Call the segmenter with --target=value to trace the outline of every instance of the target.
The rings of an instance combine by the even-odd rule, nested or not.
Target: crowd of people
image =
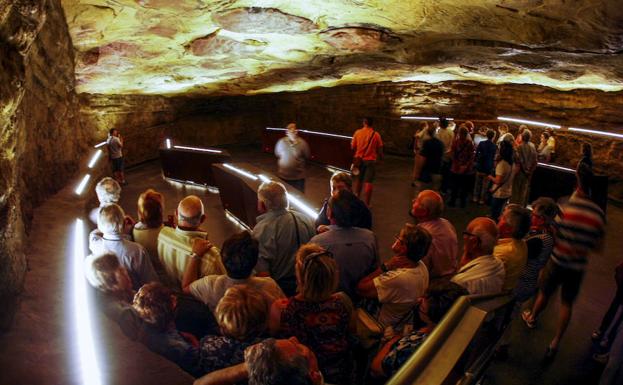
[[[180,201],[173,217],[165,219],[164,196],[151,188],[138,196],[136,221],[119,206],[121,187],[113,178],[104,178],[95,187],[100,206],[90,212],[98,227],[89,234],[90,254],[85,261],[86,278],[97,291],[101,308],[118,322],[125,334],[174,362],[197,379],[196,384],[232,383],[267,384],[352,384],[366,380],[381,382],[394,374],[422,344],[461,295],[511,293],[516,304],[514,314],[532,328],[557,287],[561,287],[560,323],[556,334],[547,347],[546,356],[553,359],[567,326],[590,254],[599,249],[605,230],[605,214],[591,199],[592,168],[588,161],[581,161],[576,170],[577,188],[567,203],[561,204],[542,196],[526,208],[530,177],[539,156],[526,127],[517,141],[502,126],[498,142],[492,130],[473,131],[473,125],[461,124],[453,134],[451,124],[443,118],[437,127],[422,127],[425,132],[414,143],[417,148],[414,177],[418,192],[409,210],[414,222],[399,226],[390,250],[380,248],[372,226],[372,215],[368,205],[372,187],[364,188],[346,172],[335,173],[330,180],[330,195],[315,221],[289,208],[285,185],[275,181],[262,183],[257,192],[259,216],[253,230],[234,233],[218,248],[200,226],[207,220],[201,198],[191,195]],[[474,175],[473,200],[482,203],[491,198],[491,216],[473,218],[459,235],[453,223],[445,218],[444,182],[450,189],[447,205],[465,204],[470,190],[468,175]],[[377,139],[368,120],[360,134],[355,134],[354,147],[362,150],[361,172],[365,175],[374,167],[363,148]],[[374,321],[381,330],[373,346],[362,346],[360,337],[362,313]],[[610,346],[612,315],[608,315],[592,337]],[[620,306],[620,294],[612,307]],[[501,349],[509,348],[506,337]],[[383,261],[381,255],[392,254]]]

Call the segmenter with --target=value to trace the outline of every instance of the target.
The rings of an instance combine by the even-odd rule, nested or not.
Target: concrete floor
[[[80,374],[70,289],[71,235],[76,218],[85,216],[87,198],[76,198],[71,184],[36,209],[28,253],[30,270],[27,276],[21,307],[11,331],[0,337],[0,384],[83,384]],[[591,350],[590,333],[598,324],[614,293],[613,270],[623,250],[623,241],[616,230],[623,227],[623,210],[611,205],[608,212],[608,229],[604,254],[591,261],[567,335],[554,362],[544,366],[541,357],[555,328],[557,301],[553,301],[541,319],[536,330],[528,330],[519,322],[515,322],[509,359],[503,362],[495,362],[487,373],[486,383],[494,384],[591,384],[596,382],[601,368],[590,360]],[[99,359],[102,384],[189,384],[193,379],[168,361],[152,353],[141,345],[125,338],[116,325],[98,312],[94,312],[95,343]],[[388,157],[380,167],[372,204],[375,230],[383,257],[389,257],[394,235],[409,218],[408,211],[412,193],[409,182],[412,161],[406,158]],[[151,162],[127,171],[128,185],[123,192],[122,205],[130,215],[135,215],[137,196],[149,186],[165,194],[166,212],[172,213],[179,200],[187,194],[198,194],[204,199],[208,219],[206,225],[211,240],[220,245],[227,236],[238,229],[224,217],[218,195],[210,194],[206,190],[167,182],[162,179],[158,162]],[[306,195],[310,203],[318,205],[328,193],[329,171],[313,165],[309,172]],[[249,162],[270,171],[275,169],[275,159],[252,148],[230,148],[235,160]],[[471,205],[464,209],[448,209],[446,214],[460,233],[472,217],[485,214],[487,210],[481,206]]]

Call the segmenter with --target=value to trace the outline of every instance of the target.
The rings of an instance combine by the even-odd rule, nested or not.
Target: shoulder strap
[[[493,194],[497,191],[509,180],[512,175],[513,170],[511,165],[511,170],[508,174],[506,178],[498,185],[492,190],[491,189],[490,193]]]
[[[296,218],[296,217],[292,211],[289,211],[289,212],[293,219],[295,227],[297,242],[297,250],[301,245],[300,233],[299,231],[298,222]]]
[[[372,129],[372,133],[368,142],[366,146],[363,151],[364,155],[365,154],[373,139],[376,133],[374,129]]]

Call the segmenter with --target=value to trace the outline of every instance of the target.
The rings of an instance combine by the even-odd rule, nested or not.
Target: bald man
[[[458,248],[458,241],[456,231],[453,225],[448,221],[441,217],[444,210],[443,198],[437,192],[430,190],[424,190],[417,195],[412,204],[412,208],[410,213],[419,225],[428,231],[432,237],[432,243],[427,254],[422,260],[426,265],[429,271],[430,279],[435,279],[448,277],[454,274],[457,268]]]
[[[463,253],[460,262],[460,267],[458,273],[450,280],[466,288],[470,294],[499,294],[502,290],[505,278],[505,271],[503,263],[492,255],[495,246],[498,238],[498,230],[495,222],[489,218],[483,217],[478,217],[471,221],[463,233]]]
[[[206,218],[203,203],[199,197],[191,195],[181,200],[176,211],[177,224],[176,228],[164,227],[158,237],[158,250],[159,258],[168,276],[177,286],[181,287],[183,275],[191,261],[198,277],[215,274],[219,275],[224,274],[225,270],[222,264],[219,249],[210,244],[200,248],[195,247],[195,250],[207,251],[200,253],[193,253],[193,243],[194,239],[203,240],[208,240],[208,234],[199,228]]]

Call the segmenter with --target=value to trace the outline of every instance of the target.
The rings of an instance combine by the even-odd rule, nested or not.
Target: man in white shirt
[[[299,137],[297,127],[295,123],[291,123],[287,125],[286,136],[280,139],[275,146],[274,152],[278,159],[278,174],[284,181],[304,193],[305,187],[306,161],[310,158],[311,154],[308,143],[303,139]]]
[[[458,273],[450,280],[466,288],[470,294],[496,294],[502,291],[505,278],[505,271],[503,263],[499,260],[492,256],[493,250],[497,242],[498,236],[498,230],[495,222],[489,218],[483,217],[478,217],[471,221],[463,233],[464,244],[463,254],[460,261],[460,268]]]
[[[109,156],[112,166],[113,176],[120,184],[125,185],[127,184],[124,174],[124,164],[123,151],[124,143],[123,138],[117,129],[113,128],[109,130],[109,135],[106,143],[108,147]]]

